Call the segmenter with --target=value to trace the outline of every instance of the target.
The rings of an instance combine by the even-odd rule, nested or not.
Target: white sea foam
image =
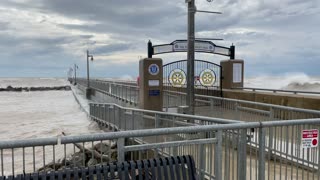
[[[72,95],[72,91],[36,91],[32,92],[0,92],[0,139],[3,140],[20,139],[42,137],[49,137],[56,136],[62,132],[73,135],[84,134],[95,132],[100,132],[98,126],[93,122],[88,119],[86,114],[82,111]],[[25,86],[30,87],[31,85],[38,86],[52,86],[68,84],[67,80],[59,79],[38,79],[40,78],[14,79],[10,78],[5,80],[2,78],[0,82],[6,82],[13,86]]]
[[[259,88],[272,89],[281,89],[292,90],[313,91],[319,91],[320,93],[320,78],[318,77],[312,77],[307,75],[303,73],[285,73],[287,74],[277,75],[262,75],[255,77],[246,78],[244,84],[245,87]]]
[[[18,87],[40,87],[44,86],[48,87],[57,86],[64,86],[69,84],[66,80],[65,78],[0,78],[0,88],[6,88],[7,86]]]

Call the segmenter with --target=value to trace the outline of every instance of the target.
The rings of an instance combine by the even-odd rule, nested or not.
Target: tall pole
[[[87,88],[90,88],[89,73],[89,52],[87,49]]]
[[[75,72],[74,77],[75,78],[74,82],[76,85],[76,72],[77,66],[78,65],[74,64],[74,74]]]
[[[196,13],[195,4],[195,0],[185,0],[188,4],[188,40],[187,38],[188,46],[188,50],[187,54],[188,58],[187,63],[187,97],[186,101],[188,108],[188,114],[194,114],[194,105],[195,107],[194,100],[194,69],[195,51],[195,47],[194,49],[195,43],[195,11]]]

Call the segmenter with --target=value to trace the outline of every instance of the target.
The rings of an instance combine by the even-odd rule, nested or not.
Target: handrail
[[[295,94],[315,94],[320,95],[320,92],[308,91],[304,91],[290,90],[274,89],[269,89],[259,88],[243,87],[244,88],[240,87],[234,87],[230,89],[246,90],[259,91],[271,91],[275,93],[278,92],[292,93]]]
[[[165,128],[151,129],[145,129],[125,131],[102,133],[91,134],[72,136],[65,136],[59,137],[45,138],[41,139],[37,138],[22,140],[0,141],[0,149],[4,149],[22,147],[26,147],[30,144],[30,146],[34,146],[41,145],[41,146],[58,144],[57,143],[60,137],[61,144],[76,143],[81,142],[96,141],[112,139],[127,138],[135,137],[152,136],[156,136],[172,134],[183,133],[187,133],[204,132],[220,130],[231,130],[253,128],[261,128],[279,126],[304,125],[311,125],[320,124],[320,117],[315,119],[302,119],[296,120],[278,121],[256,122],[225,124],[206,125],[200,126],[176,127]]]
[[[213,122],[218,123],[226,124],[227,123],[243,123],[243,121],[226,119],[209,117],[205,116],[192,115],[176,113],[166,112],[157,111],[141,109],[131,108],[127,107],[123,107],[117,104],[113,103],[90,103],[90,107],[92,105],[112,105],[125,110],[140,112],[147,113],[151,113],[161,115],[180,117],[184,118],[200,120]]]
[[[282,109],[288,110],[292,110],[300,112],[312,113],[316,114],[320,114],[320,111],[307,109],[298,108],[286,106],[277,105],[264,103],[258,102],[249,101],[236,99],[225,98],[223,97],[209,96],[196,94],[195,97],[199,97],[211,99],[224,100],[231,101],[229,102],[244,103],[254,105],[258,105],[268,107]],[[164,91],[170,93],[174,93],[182,95],[186,95],[186,93],[173,91]]]

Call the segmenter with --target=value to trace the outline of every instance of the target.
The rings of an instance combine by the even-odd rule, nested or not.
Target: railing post
[[[121,114],[122,109],[118,107],[118,120],[117,124],[118,122],[117,126],[119,127],[119,131],[122,127],[121,124],[121,118],[122,112]]]
[[[169,105],[170,99],[170,97],[168,92],[166,93],[167,95],[167,101],[166,105],[167,103],[166,112],[168,112],[169,107],[170,103]]]
[[[157,114],[155,114],[155,128],[159,128],[160,124],[159,115]]]
[[[105,110],[104,105],[100,105],[100,108],[102,112],[102,115],[101,120],[104,120],[105,118]]]
[[[269,120],[273,120],[274,118],[274,111],[273,107],[270,107],[270,109]]]
[[[128,87],[125,86],[125,101],[127,104],[128,100]]]
[[[121,93],[121,98],[123,102],[125,97],[124,96],[125,93],[124,90],[124,86],[122,85],[120,85]]]
[[[117,141],[117,150],[118,158],[118,162],[120,162],[120,163],[125,161],[125,153],[124,148],[125,144],[123,143],[125,143],[125,139],[123,138],[119,138]]]
[[[264,180],[265,178],[265,134],[266,136],[265,128],[259,128],[259,158],[258,162],[259,160],[258,169],[258,179],[260,180]]]
[[[201,144],[199,148],[200,148],[199,151],[199,156],[201,160],[200,159],[199,170],[199,179],[206,179],[204,178],[205,176],[205,165],[206,163],[205,150],[204,144]]]
[[[216,134],[217,143],[216,143],[214,151],[214,169],[215,179],[222,179],[222,148],[222,130],[218,130]],[[228,173],[227,171],[226,173]]]
[[[98,113],[98,119],[100,120],[102,116],[101,109],[101,105],[99,104],[97,105]]]
[[[239,131],[239,135],[238,152],[238,178],[236,179],[241,180],[246,180],[246,171],[247,163],[246,165],[247,155],[246,149],[247,143],[247,129],[242,129],[240,130]],[[251,166],[250,168],[252,168]]]
[[[273,152],[272,153],[273,149],[273,143],[274,139],[273,135],[274,131],[273,133],[273,129],[274,128],[270,127],[268,133],[268,153],[269,159],[271,157]]]
[[[236,102],[235,105],[235,112],[236,110],[235,114],[235,118],[236,120],[240,120],[240,111],[238,109],[238,102]]]
[[[113,122],[112,125],[113,123],[113,128],[116,126],[116,106],[114,105],[112,106],[113,110]],[[116,131],[115,130],[115,129],[112,130]]]
[[[107,109],[107,105],[103,105],[105,116],[104,117],[104,121],[107,122],[108,113]]]
[[[132,98],[131,87],[127,87],[129,88],[129,102],[131,105],[132,101]]]
[[[210,98],[210,107],[211,111],[215,110],[213,108],[214,100]]]

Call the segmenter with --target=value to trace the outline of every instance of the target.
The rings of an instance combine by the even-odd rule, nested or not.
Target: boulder
[[[92,158],[87,162],[87,166],[90,167],[88,166],[93,166],[97,165],[98,161],[96,159]]]
[[[87,154],[83,154],[83,152],[78,152],[74,153],[71,157],[69,161],[70,165],[68,166],[73,167],[79,167],[83,166],[83,162],[85,162],[86,164],[87,160]]]

